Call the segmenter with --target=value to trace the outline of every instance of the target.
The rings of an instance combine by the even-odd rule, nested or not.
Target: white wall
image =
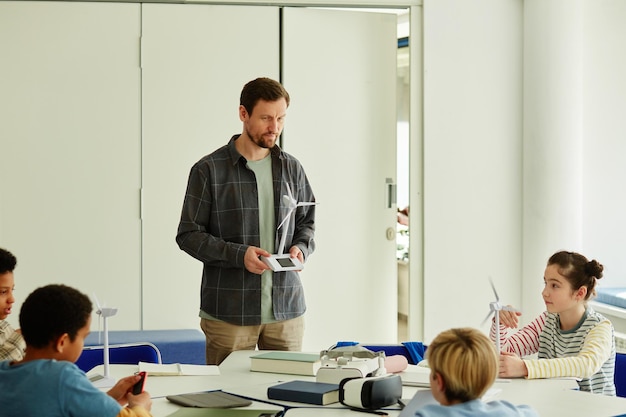
[[[605,278],[598,282],[600,286],[626,285],[626,266],[623,260],[624,235],[626,223],[622,214],[626,201],[622,192],[626,171],[621,159],[626,149],[626,122],[626,83],[623,76],[626,65],[626,52],[621,41],[626,35],[626,31],[621,23],[626,17],[626,7],[622,1],[560,0],[527,0],[525,4],[524,179],[524,243],[523,306],[528,314],[536,314],[546,308],[539,294],[543,284],[541,278],[547,257],[553,252],[561,249],[579,251],[588,257],[596,259],[605,265]]]
[[[488,278],[493,277],[503,303],[520,304],[522,176],[521,163],[522,127],[522,2],[515,0],[482,0],[469,2],[460,0],[434,0],[424,2],[424,142],[423,146],[424,250],[424,340],[428,342],[443,329],[462,326],[480,327],[494,298]]]
[[[583,58],[582,54],[583,20],[582,0],[527,0],[524,4],[524,109],[523,186],[523,270],[522,303],[525,320],[530,320],[546,308],[540,294],[543,287],[543,274],[548,257],[553,253],[560,250],[582,251],[582,203],[583,199],[582,178],[583,156],[582,113]]]
[[[546,259],[557,249],[577,250],[604,263],[606,275],[600,286],[626,285],[626,266],[623,255],[626,231],[624,184],[626,169],[622,159],[626,152],[626,53],[622,40],[626,38],[626,3],[619,0],[534,0],[490,1],[435,0],[424,2],[424,127],[423,140],[424,190],[424,339],[427,343],[437,332],[451,326],[478,326],[492,299],[486,276],[492,275],[503,302],[522,307],[524,323],[544,309],[540,294]]]
[[[139,66],[140,6],[135,4],[49,2],[0,2],[0,183],[0,245],[12,251],[19,260],[15,273],[17,302],[9,321],[16,323],[21,302],[31,291],[44,283],[62,283],[79,287],[88,295],[97,294],[100,301],[126,306],[115,319],[131,328],[139,326],[141,314],[140,295],[141,252],[139,207],[140,169],[140,70]],[[79,15],[81,19],[67,19],[70,14]]]
[[[585,35],[582,52],[584,57],[583,112],[583,131],[584,143],[582,151],[585,162],[583,168],[583,217],[584,251],[605,265],[605,276],[599,283],[604,286],[626,286],[626,196],[624,185],[626,181],[626,104],[626,49],[623,44],[626,37],[626,3],[622,0],[587,0],[584,4],[584,29]]]

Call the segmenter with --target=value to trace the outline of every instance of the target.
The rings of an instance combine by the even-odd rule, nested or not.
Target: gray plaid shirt
[[[251,273],[244,268],[244,254],[249,246],[260,246],[258,197],[255,174],[246,167],[246,160],[236,149],[234,142],[240,135],[234,135],[227,145],[204,157],[193,166],[190,173],[176,240],[180,248],[204,264],[201,288],[201,310],[218,319],[237,325],[257,325],[261,323],[261,275]],[[297,159],[282,150],[276,145],[271,150],[276,225],[287,215],[287,208],[282,205],[282,195],[286,194],[285,182],[288,181],[294,198],[300,202],[313,202],[315,198],[303,168]],[[303,289],[298,273],[294,271],[274,272],[272,297],[275,320],[288,320],[302,315],[306,308]],[[291,218],[286,239],[285,251],[297,244],[306,259],[314,251],[314,228],[315,206],[298,207]],[[279,245],[280,234],[276,233],[275,248]]]

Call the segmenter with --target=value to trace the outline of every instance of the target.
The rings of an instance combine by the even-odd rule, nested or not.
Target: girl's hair
[[[584,300],[588,300],[595,295],[595,287],[598,279],[602,279],[604,266],[594,259],[590,261],[583,255],[574,252],[560,251],[551,256],[546,265],[557,265],[559,274],[565,277],[575,291],[584,286],[587,288],[587,294]]]
[[[449,402],[465,402],[479,398],[483,395],[496,379],[498,370],[498,358],[494,345],[485,334],[476,329],[470,328],[455,328],[439,333],[427,348],[426,355],[431,372],[440,374],[445,384],[445,396]]]

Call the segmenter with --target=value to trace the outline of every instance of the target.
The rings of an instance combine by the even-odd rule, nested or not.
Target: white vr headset
[[[363,411],[374,410],[396,404],[402,397],[402,382],[399,375],[387,374],[385,366],[385,351],[374,352],[360,346],[347,346],[328,350],[321,351],[320,355],[321,361],[321,366],[317,372],[316,377],[317,382],[322,382],[339,384],[339,399],[342,404],[354,409]]]
[[[385,357],[384,351],[376,352],[371,351],[362,347],[354,346],[349,346],[328,350],[324,350],[320,352],[321,366],[316,374],[316,381],[319,382],[339,384],[343,380],[347,378],[361,378],[373,376],[381,376],[387,373],[384,363]]]
[[[361,410],[375,410],[398,403],[402,395],[402,381],[399,375],[390,374],[382,376],[361,378],[348,378],[341,381],[339,385],[339,399],[340,403],[354,409]]]

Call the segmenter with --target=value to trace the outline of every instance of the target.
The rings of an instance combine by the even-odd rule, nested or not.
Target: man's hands
[[[254,274],[262,274],[264,270],[270,269],[268,265],[263,262],[260,258],[261,256],[268,257],[272,255],[270,253],[260,248],[253,246],[249,246],[244,256],[244,265],[246,269],[250,272]]]
[[[301,262],[299,263],[304,264],[304,259],[302,251],[296,246],[292,246],[289,251],[291,259],[292,258],[296,258]]]
[[[253,246],[249,246],[244,256],[244,267],[250,272],[254,274],[262,274],[266,270],[271,268],[261,260],[260,257],[268,257],[272,255],[263,249]],[[302,251],[296,246],[292,246],[289,251],[290,257],[293,258],[297,258],[303,265],[304,259]]]

